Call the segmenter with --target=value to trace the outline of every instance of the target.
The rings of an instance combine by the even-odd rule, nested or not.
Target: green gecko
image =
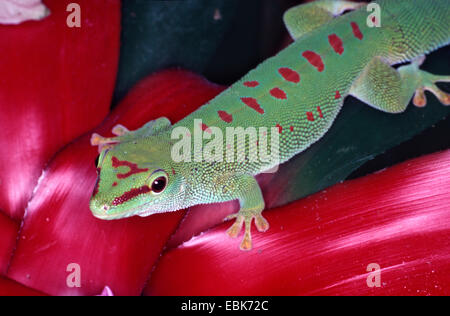
[[[426,54],[448,44],[450,40],[450,0],[382,0],[377,2],[381,10],[381,27],[372,27],[368,17],[376,24],[376,16],[370,17],[366,4],[344,1],[321,0],[292,8],[285,13],[284,21],[295,42],[275,56],[266,60],[218,96],[173,126],[165,117],[149,122],[136,131],[130,131],[120,124],[113,129],[114,138],[104,138],[94,133],[90,143],[99,146],[98,179],[89,205],[95,217],[108,220],[173,211],[200,204],[239,200],[240,210],[226,219],[236,219],[227,232],[235,238],[245,226],[241,249],[248,250],[252,248],[251,231],[252,220],[260,232],[266,231],[270,226],[261,214],[264,208],[264,200],[259,186],[254,176],[275,166],[272,160],[226,159],[226,150],[215,152],[221,159],[211,160],[197,159],[202,153],[197,144],[186,146],[187,159],[180,161],[173,160],[173,148],[177,142],[172,135],[177,129],[186,132],[178,137],[190,139],[197,133],[201,133],[200,143],[205,146],[216,137],[216,143],[230,149],[229,143],[217,136],[217,129],[225,133],[228,127],[276,128],[278,140],[278,163],[283,163],[309,147],[327,132],[341,109],[346,96],[351,95],[375,108],[388,113],[402,113],[412,98],[415,105],[421,107],[426,105],[424,90],[430,91],[445,105],[450,105],[450,95],[436,87],[435,82],[450,82],[450,76],[437,76],[418,69]],[[249,137],[232,148],[244,148],[246,153],[258,152],[260,144]],[[395,69],[391,65],[410,62]]]

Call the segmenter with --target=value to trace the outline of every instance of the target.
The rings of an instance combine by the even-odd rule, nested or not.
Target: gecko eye
[[[153,193],[158,194],[162,192],[166,187],[167,183],[167,177],[165,176],[161,176],[157,178],[152,182],[151,189]]]

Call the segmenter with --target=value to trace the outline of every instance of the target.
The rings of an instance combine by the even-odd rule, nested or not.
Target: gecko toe
[[[425,90],[421,88],[416,90],[413,100],[413,104],[417,107],[425,107],[427,103],[427,100],[424,91]]]
[[[245,231],[244,237],[240,245],[240,249],[244,251],[248,251],[252,249],[252,243],[251,236],[250,232]]]
[[[244,218],[242,216],[238,216],[237,218],[236,216],[236,220],[234,223],[227,231],[227,233],[230,237],[235,238],[238,236],[242,228],[244,222]]]
[[[269,224],[267,220],[260,214],[259,214],[255,216],[255,225],[257,228],[259,232],[264,232],[268,230],[269,228]]]
[[[120,124],[118,124],[114,126],[112,130],[112,133],[117,136],[121,136],[126,134],[130,132],[126,127]]]

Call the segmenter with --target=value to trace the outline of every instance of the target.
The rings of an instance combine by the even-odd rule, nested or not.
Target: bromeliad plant
[[[450,153],[446,151],[407,162],[380,173],[336,185],[358,167],[378,154],[418,133],[450,113],[431,98],[426,109],[410,109],[403,115],[394,117],[379,113],[350,100],[329,135],[290,163],[281,166],[279,172],[258,177],[269,210],[265,212],[272,225],[264,237],[254,233],[254,251],[245,253],[238,250],[238,240],[226,238],[224,232],[230,224],[221,224],[223,218],[238,208],[235,202],[195,207],[185,211],[107,222],[94,218],[89,209],[89,199],[95,184],[97,149],[89,144],[93,132],[108,136],[113,126],[119,123],[135,130],[150,120],[164,115],[175,123],[225,89],[189,71],[173,69],[152,73],[171,64],[157,65],[156,58],[137,59],[145,52],[164,48],[164,42],[181,35],[180,31],[160,32],[155,48],[147,35],[160,27],[151,16],[166,12],[155,2],[125,2],[121,8],[119,1],[78,0],[82,11],[82,28],[65,28],[68,1],[44,1],[51,14],[43,20],[0,27],[0,72],[3,79],[0,86],[0,121],[2,128],[0,154],[0,294],[96,295],[108,286],[115,295],[206,294],[262,294],[275,295],[292,294],[449,295],[449,221]],[[210,23],[223,34],[234,12],[233,1],[211,1],[211,7],[201,8],[188,2],[178,9],[210,17]],[[206,61],[221,41],[205,35],[209,46],[201,48]],[[175,60],[179,64],[203,73],[201,62],[196,59],[190,62]],[[80,287],[69,287],[74,276],[73,263],[79,267]],[[118,101],[134,85],[113,110],[108,112],[114,95]],[[177,56],[176,46],[170,46],[167,55]],[[184,48],[194,53],[200,48],[193,44]],[[216,20],[218,7],[223,19]]]

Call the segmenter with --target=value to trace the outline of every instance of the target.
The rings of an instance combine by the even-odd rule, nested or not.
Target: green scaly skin
[[[279,163],[283,163],[309,147],[327,132],[341,109],[345,96],[351,95],[380,110],[390,113],[399,113],[404,111],[412,97],[415,106],[425,106],[424,90],[431,91],[445,106],[450,104],[450,96],[436,87],[435,82],[450,81],[450,77],[435,76],[419,69],[424,55],[450,43],[450,0],[404,0],[378,1],[381,8],[381,27],[369,27],[367,21],[369,14],[365,6],[351,2],[322,0],[293,8],[285,13],[285,23],[296,41],[276,56],[265,61],[217,97],[173,126],[165,117],[149,122],[139,130],[131,132],[119,124],[113,131],[116,138],[104,138],[94,133],[91,144],[100,146],[99,177],[90,205],[93,214],[100,219],[117,219],[136,215],[143,216],[182,209],[193,205],[234,200],[240,200],[240,211],[228,218],[237,218],[227,233],[236,237],[245,223],[245,234],[240,248],[247,250],[252,248],[250,230],[253,218],[259,231],[267,230],[269,225],[261,215],[264,205],[263,197],[254,176],[274,166],[274,161],[229,161],[226,156],[226,139],[216,138],[217,127],[224,135],[227,127],[277,128],[279,140]],[[191,143],[190,162],[175,162],[171,152],[178,139],[171,139],[172,132],[179,127],[184,128],[182,138],[209,134],[210,139],[201,139],[203,148],[215,138],[223,147],[223,161],[195,161],[203,152]],[[247,137],[244,145],[247,153],[257,152],[259,143]],[[406,61],[413,62],[396,70],[390,66]],[[345,9],[354,11],[337,18]],[[204,125],[200,126],[195,119],[201,119]]]

